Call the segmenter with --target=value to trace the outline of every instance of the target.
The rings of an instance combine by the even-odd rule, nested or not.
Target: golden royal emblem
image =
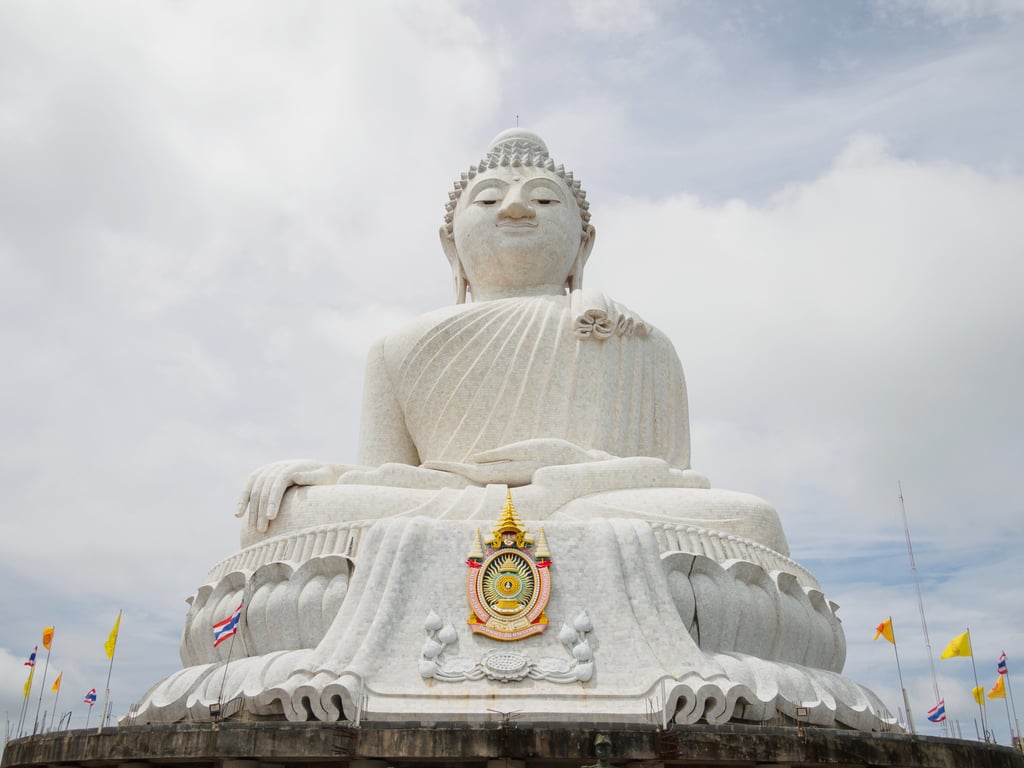
[[[518,640],[544,631],[549,623],[544,611],[550,595],[550,557],[542,527],[536,543],[515,511],[509,490],[504,509],[489,539],[482,541],[479,529],[475,533],[472,548],[467,560],[468,571],[466,585],[469,602],[473,612],[468,622],[473,632],[506,641]]]

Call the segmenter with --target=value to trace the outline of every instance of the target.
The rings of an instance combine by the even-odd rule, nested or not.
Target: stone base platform
[[[392,725],[375,722],[362,725],[260,721],[154,726],[127,726],[66,732],[11,741],[3,753],[2,768],[188,766],[192,768],[305,767],[372,768],[424,766],[457,766],[469,768],[552,768],[595,764],[594,739],[600,733],[611,738],[611,765],[653,768],[676,766],[807,766],[818,765],[899,768],[1024,768],[1024,754],[1009,747],[962,740],[794,726],[691,725],[670,727],[605,725],[597,723],[518,726],[512,719],[497,722],[473,727],[464,724]]]

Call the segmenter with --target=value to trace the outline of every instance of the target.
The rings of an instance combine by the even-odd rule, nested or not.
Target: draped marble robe
[[[469,461],[474,454],[532,438],[560,438],[580,447],[619,457],[642,456],[659,458],[680,469],[688,468],[690,450],[686,392],[682,367],[669,340],[616,303],[600,295],[564,296],[521,297],[465,305],[421,333],[418,325],[410,332],[394,336],[376,351],[389,357],[394,395],[421,464]]]

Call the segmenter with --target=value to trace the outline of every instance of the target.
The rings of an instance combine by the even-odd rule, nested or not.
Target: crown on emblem
[[[533,548],[534,538],[527,533],[527,529],[518,515],[513,504],[510,490],[508,490],[505,506],[492,531],[492,536],[485,542],[490,549],[499,549],[510,544],[505,541],[505,534],[514,535],[515,539],[514,546],[520,549]]]

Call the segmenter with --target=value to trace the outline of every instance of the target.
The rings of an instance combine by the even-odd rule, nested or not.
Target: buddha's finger
[[[470,457],[473,463],[480,464],[514,461],[536,461],[539,455],[549,454],[557,450],[561,450],[563,441],[555,440],[527,439],[495,448],[479,452]]]
[[[237,503],[235,513],[235,517],[243,517],[248,509],[250,496],[253,485],[254,474],[249,476]]]
[[[471,458],[474,463],[482,464],[503,461],[530,462],[538,462],[542,464],[565,463],[572,463],[589,460],[585,451],[573,443],[557,438],[535,438],[517,442],[474,454]]]
[[[474,475],[480,474],[480,469],[478,466],[464,463],[443,461],[428,461],[423,463],[422,467],[426,469],[449,473],[472,480],[479,482]]]
[[[250,514],[249,522],[250,526],[255,526],[257,522],[258,508],[258,500],[262,479],[266,473],[268,467],[264,466],[252,472],[247,480],[246,484],[240,497],[236,511],[236,517],[242,517],[249,508]]]
[[[253,501],[256,505],[256,527],[259,532],[265,532],[269,524],[268,515],[269,496],[277,477],[287,471],[279,464],[270,465],[264,469],[253,492]]]
[[[261,520],[265,531],[270,522],[277,518],[283,497],[289,487],[294,484],[294,478],[297,473],[293,470],[287,470],[280,473],[275,477],[267,492],[261,496],[261,502],[266,501],[265,505],[261,504]]]
[[[474,464],[479,464],[479,465],[522,460],[530,458],[532,454],[528,447],[518,444],[512,444],[512,445],[491,449],[474,454],[470,457]]]
[[[331,472],[325,467],[321,467],[316,469],[298,472],[295,472],[292,476],[292,484],[297,485],[324,485],[334,482]]]

